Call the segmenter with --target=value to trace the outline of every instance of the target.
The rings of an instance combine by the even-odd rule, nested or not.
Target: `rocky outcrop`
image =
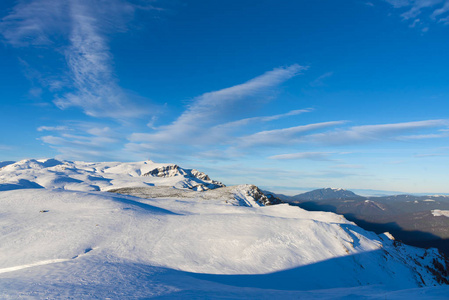
[[[263,206],[273,205],[283,203],[280,199],[270,194],[264,194],[257,186],[253,185],[249,185],[247,189],[245,189],[246,196],[253,198],[257,203]]]
[[[185,172],[181,172],[184,171],[177,165],[166,165],[168,166],[159,167],[152,170],[142,175],[142,176],[146,176],[165,177],[171,177],[179,175],[185,175]]]
[[[167,178],[165,177],[183,176],[190,179],[193,179],[193,183],[191,182],[185,184],[185,187],[198,191],[213,189],[226,186],[224,184],[218,181],[213,180],[212,181],[208,175],[195,169],[185,169],[181,168],[177,165],[167,165],[160,167],[156,168],[142,175],[143,176],[151,176],[160,177]]]

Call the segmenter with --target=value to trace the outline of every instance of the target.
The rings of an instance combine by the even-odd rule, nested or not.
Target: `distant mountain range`
[[[342,199],[358,199],[364,197],[357,195],[351,191],[339,188],[324,188],[322,189],[318,189],[291,197],[289,198],[295,201],[316,200]]]
[[[449,196],[443,195],[418,196],[412,195],[398,195],[375,197],[367,197],[358,195],[348,190],[341,189],[323,188],[293,196],[275,195],[283,201],[311,211],[324,211],[333,212],[344,215],[347,219],[355,222],[365,229],[379,233],[388,231],[399,240],[412,245],[423,247],[436,247],[449,255],[449,218],[444,214],[435,214],[436,210],[449,212]]]

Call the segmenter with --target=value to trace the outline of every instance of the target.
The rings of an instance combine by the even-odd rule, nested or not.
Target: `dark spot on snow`
[[[49,210],[40,210],[40,213],[44,213],[49,212]]]
[[[93,250],[93,248],[89,248],[91,247],[87,248],[83,251],[85,252],[79,255],[75,255],[77,256],[72,257],[72,259],[76,259],[82,255],[86,254]]]
[[[88,180],[95,181],[105,181],[109,182],[113,179],[103,178],[105,177],[94,176],[88,175]]]

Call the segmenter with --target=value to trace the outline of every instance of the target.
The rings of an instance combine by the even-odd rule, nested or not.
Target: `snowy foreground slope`
[[[285,299],[310,298],[327,299],[355,297],[399,299],[412,298],[446,299],[449,294],[449,287],[440,284],[448,279],[446,261],[434,250],[426,250],[402,245],[385,236],[365,231],[338,215],[324,212],[309,212],[286,204],[263,206],[255,186],[222,187],[199,172],[145,162],[128,164],[122,163],[103,163],[97,164],[58,162],[54,160],[33,161],[29,160],[5,166],[0,171],[0,267],[0,298],[98,299],[187,298],[268,298]],[[180,188],[181,186],[209,190],[201,192]],[[111,189],[136,196],[104,192]]]

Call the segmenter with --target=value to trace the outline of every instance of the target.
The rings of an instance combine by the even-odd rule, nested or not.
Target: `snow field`
[[[388,234],[380,236],[362,229],[337,214],[322,212],[310,212],[285,204],[262,207],[250,196],[253,186],[245,185],[198,192],[178,188],[186,184],[200,184],[198,180],[179,175],[167,178],[140,176],[160,165],[151,162],[129,163],[71,163],[52,160],[28,160],[9,165],[0,170],[0,184],[4,189],[21,188],[0,192],[0,299],[32,298],[102,299],[173,298],[223,298],[294,299],[300,298],[327,299],[356,297],[399,299],[417,295],[442,300],[448,291],[447,287],[415,290],[416,287],[438,285],[436,278],[426,267],[441,259],[435,250],[426,250],[398,244],[389,238]],[[140,187],[129,192],[145,198],[98,191],[125,187]],[[29,188],[38,183],[45,188]]]

